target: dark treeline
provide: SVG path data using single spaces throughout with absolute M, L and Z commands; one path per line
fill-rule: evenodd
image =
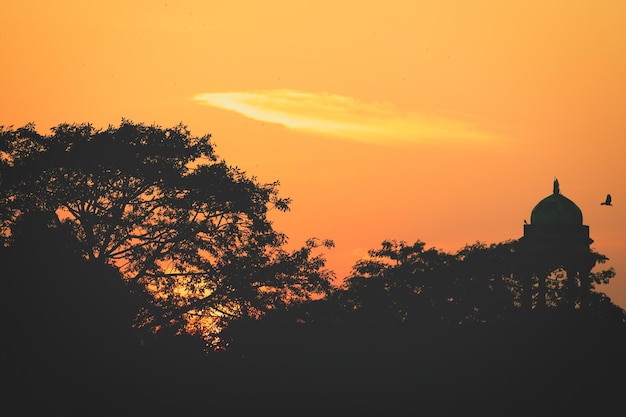
M 7 327 L 2 348 L 8 401 L 25 415 L 43 411 L 55 415 L 103 415 L 135 413 L 142 415 L 281 415 L 542 416 L 605 415 L 609 410 L 622 409 L 621 394 L 626 386 L 626 314 L 596 287 L 614 277 L 611 269 L 590 274 L 588 295 L 573 297 L 562 263 L 542 263 L 546 291 L 538 294 L 539 280 L 528 282 L 531 260 L 515 240 L 489 245 L 476 242 L 452 254 L 416 243 L 386 241 L 357 264 L 339 288 L 330 284 L 334 274 L 326 269 L 320 247 L 332 247 L 332 242 L 312 239 L 293 252 L 284 249 L 287 237 L 274 230 L 267 216 L 268 209 L 288 210 L 289 200 L 278 196 L 278 183 L 262 184 L 217 157 L 209 136 L 193 137 L 183 125 L 168 129 L 123 121 L 120 126 L 99 130 L 87 125 L 58 125 L 49 136 L 39 135 L 33 126 L 0 129 L 0 208 L 3 315 Z M 597 265 L 607 258 L 592 251 L 589 255 Z

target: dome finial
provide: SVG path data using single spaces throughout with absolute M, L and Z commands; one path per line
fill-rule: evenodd
M 553 193 L 556 194 L 560 194 L 559 183 L 557 178 L 555 176 L 553 187 Z

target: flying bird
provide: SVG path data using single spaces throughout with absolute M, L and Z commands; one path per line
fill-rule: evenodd
M 606 199 L 604 202 L 600 203 L 602 205 L 612 206 L 612 202 L 611 204 L 612 198 L 610 194 L 607 194 Z

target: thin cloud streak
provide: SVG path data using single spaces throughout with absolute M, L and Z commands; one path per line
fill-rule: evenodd
M 233 111 L 255 120 L 279 124 L 291 129 L 341 137 L 364 142 L 395 145 L 413 143 L 493 143 L 499 139 L 494 135 L 478 129 L 470 123 L 438 116 L 399 112 L 389 103 L 365 103 L 349 97 L 326 93 L 314 93 L 291 90 L 259 90 L 261 91 L 209 93 L 196 94 L 192 99 L 202 104 L 221 109 Z

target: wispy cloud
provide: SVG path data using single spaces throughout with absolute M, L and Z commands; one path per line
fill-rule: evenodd
M 468 122 L 435 115 L 430 115 L 413 112 L 401 112 L 388 103 L 365 103 L 349 97 L 326 93 L 314 93 L 291 90 L 260 90 L 262 91 L 238 92 L 204 93 L 195 95 L 193 99 L 203 104 L 222 109 L 234 111 L 252 119 L 279 124 L 291 129 L 337 136 L 367 142 L 391 144 L 437 142 L 460 143 L 493 142 L 498 139 L 495 135 L 481 130 Z

